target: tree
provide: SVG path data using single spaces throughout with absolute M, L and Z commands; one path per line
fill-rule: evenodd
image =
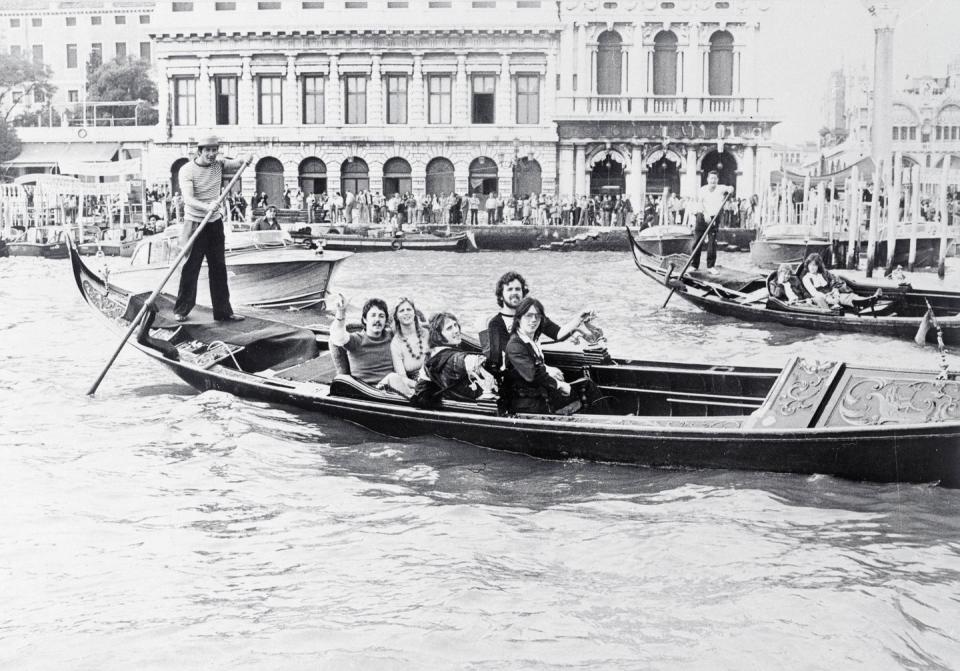
M 17 157 L 21 151 L 21 143 L 14 128 L 4 119 L 0 117 L 0 165 Z M 5 171 L 0 167 L 0 175 Z
M 15 91 L 20 91 L 24 97 L 41 93 L 42 99 L 49 100 L 57 88 L 49 82 L 52 73 L 50 67 L 42 63 L 36 63 L 19 55 L 5 54 L 0 53 L 0 109 L 3 113 L 3 120 L 8 119 L 16 106 L 13 100 Z
M 114 101 L 139 101 L 136 116 L 140 124 L 154 124 L 158 122 L 158 114 L 156 108 L 158 97 L 157 87 L 149 77 L 149 65 L 146 61 L 127 58 L 117 58 L 91 70 L 88 76 L 87 91 L 87 99 L 91 101 L 109 102 Z M 134 111 L 132 107 L 120 106 L 104 106 L 99 108 L 97 114 L 110 115 L 117 120 L 117 125 L 134 125 Z

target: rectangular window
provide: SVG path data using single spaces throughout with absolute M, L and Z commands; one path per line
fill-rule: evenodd
M 450 0 L 429 0 L 428 5 L 429 8 L 434 9 L 451 8 L 452 4 Z
M 409 9 L 409 0 L 388 0 L 387 5 L 388 9 Z
M 236 2 L 215 2 L 215 11 L 236 11 Z
M 951 139 L 955 140 L 960 139 L 960 127 L 954 126 L 956 127 L 952 127 L 952 132 Z
M 139 49 L 140 59 L 148 62 L 151 61 L 151 42 L 140 42 Z
M 35 104 L 36 103 L 42 103 L 46 101 L 45 95 L 43 90 L 38 88 L 39 89 L 34 89 L 33 94 Z
M 302 9 L 324 9 L 324 2 L 321 0 L 303 0 L 302 5 Z
M 79 101 L 78 90 L 68 90 L 68 102 L 75 103 Z
M 916 140 L 917 136 L 917 130 L 916 126 L 912 126 L 911 128 L 910 126 L 910 140 Z
M 893 129 L 893 134 L 892 139 L 896 141 L 899 140 L 899 135 L 900 135 L 899 131 L 899 127 L 894 126 Z
M 282 78 L 278 76 L 263 76 L 258 78 L 258 109 L 260 125 L 282 125 Z
M 214 83 L 215 93 L 215 119 L 217 125 L 236 125 L 238 122 L 238 109 L 237 78 L 233 76 L 217 76 Z
M 365 0 L 345 0 L 345 9 L 364 9 L 368 8 L 368 2 Z
M 65 18 L 65 24 L 67 27 L 71 27 L 76 26 L 77 22 L 77 20 L 75 16 L 69 16 Z
M 102 17 L 98 15 L 94 15 L 90 17 L 90 21 L 91 25 L 101 25 L 102 23 Z
M 32 45 L 32 54 L 33 62 L 38 64 L 43 62 L 43 45 Z
M 428 124 L 451 124 L 452 94 L 452 80 L 450 76 L 441 75 L 428 77 Z
M 95 68 L 100 66 L 103 62 L 102 55 L 102 43 L 92 43 L 89 61 L 90 66 Z
M 258 10 L 277 10 L 281 9 L 281 1 L 260 0 L 258 3 Z
M 517 75 L 516 82 L 517 91 L 516 110 L 516 124 L 539 124 L 539 110 L 540 106 L 539 85 L 539 75 L 533 74 Z
M 172 12 L 192 12 L 194 8 L 194 3 L 185 1 L 173 1 L 172 4 Z
M 124 15 L 115 15 L 114 17 L 115 25 L 125 25 L 126 23 L 126 16 Z
M 387 77 L 387 124 L 407 124 L 407 77 L 400 75 L 392 75 Z
M 367 79 L 365 76 L 348 76 L 344 78 L 345 96 L 345 123 L 350 124 L 367 124 L 367 119 L 366 99 Z
M 38 18 L 36 17 L 31 19 L 31 26 L 34 27 L 42 27 L 42 18 Z
M 526 9 L 541 8 L 541 0 L 517 0 L 517 5 L 516 5 L 518 9 Z
M 115 45 L 115 54 L 117 59 L 121 59 L 126 58 L 127 52 L 127 46 L 125 42 L 116 42 Z
M 191 126 L 196 125 L 196 78 L 174 78 L 174 124 L 180 126 Z
M 473 0 L 472 5 L 473 8 L 495 8 L 496 4 L 495 0 Z
M 492 75 L 473 75 L 472 80 L 472 90 L 471 119 L 473 124 L 493 124 L 495 120 L 494 106 L 495 102 L 495 87 L 496 77 Z
M 150 18 L 151 18 L 149 14 L 143 14 L 139 15 L 139 22 L 141 25 L 150 24 Z
M 303 109 L 302 111 L 304 124 L 323 124 L 325 120 L 324 108 L 325 102 L 325 79 L 321 76 L 315 75 L 303 76 Z
M 20 27 L 21 23 L 19 18 L 11 18 L 9 22 L 11 28 L 16 28 Z
M 66 67 L 69 69 L 74 69 L 78 67 L 78 59 L 77 44 L 66 44 Z

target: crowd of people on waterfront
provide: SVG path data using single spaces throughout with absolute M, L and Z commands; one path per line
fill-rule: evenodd
M 347 328 L 344 296 L 338 296 L 330 337 L 331 346 L 341 349 L 346 359 L 339 359 L 341 371 L 366 384 L 399 393 L 419 407 L 438 407 L 444 399 L 458 401 L 497 400 L 500 411 L 515 413 L 575 413 L 591 392 L 585 386 L 578 395 L 560 370 L 546 365 L 539 339 L 542 334 L 555 340 L 565 340 L 579 331 L 596 337 L 597 331 L 588 325 L 594 314 L 584 309 L 561 326 L 549 318 L 541 301 L 530 295 L 529 285 L 520 273 L 511 270 L 500 277 L 494 291 L 498 310 L 489 320 L 482 339 L 482 354 L 472 354 L 460 349 L 461 327 L 458 318 L 450 312 L 439 312 L 428 320 L 411 299 L 402 297 L 391 311 L 383 298 L 370 298 L 361 309 L 361 331 L 351 333 Z

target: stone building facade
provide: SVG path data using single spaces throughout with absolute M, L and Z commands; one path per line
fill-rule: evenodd
M 222 2 L 158 2 L 153 23 L 162 117 L 149 154 L 149 182 L 174 181 L 198 136 L 215 132 L 230 155 L 255 154 L 253 174 L 243 179 L 244 192 L 266 191 L 274 203 L 284 189 L 299 186 L 305 191 L 379 191 L 584 194 L 609 192 L 628 194 L 636 201 L 665 187 L 688 194 L 715 168 L 744 195 L 758 191 L 761 171 L 769 164 L 771 118 L 757 90 L 755 46 L 764 4 L 761 0 L 363 0 Z

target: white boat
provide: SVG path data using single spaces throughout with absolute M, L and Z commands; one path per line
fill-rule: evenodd
M 232 304 L 258 308 L 302 309 L 318 307 L 322 304 L 332 272 L 338 263 L 353 254 L 349 252 L 319 251 L 296 245 L 284 231 L 269 230 L 265 231 L 226 231 L 225 236 L 226 262 Z M 110 272 L 109 281 L 119 287 L 136 292 L 154 290 L 179 252 L 181 225 L 173 225 L 156 235 L 140 240 L 132 254 L 130 267 Z M 205 262 L 198 281 L 197 304 L 211 306 L 207 268 Z M 178 269 L 164 288 L 167 293 L 176 293 L 180 276 Z

